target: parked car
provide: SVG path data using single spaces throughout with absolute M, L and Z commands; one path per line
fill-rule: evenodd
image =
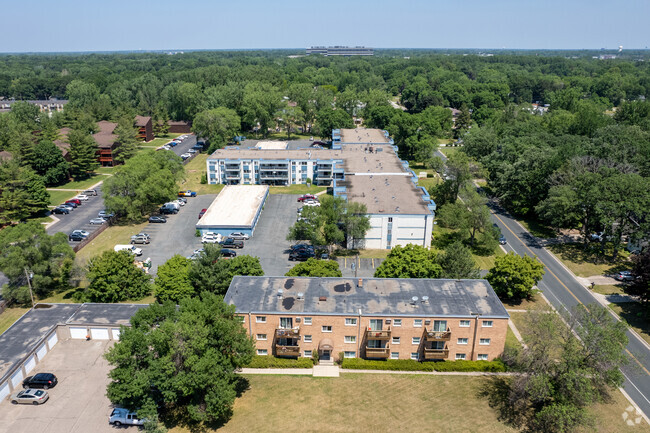
M 73 230 L 72 234 L 73 233 L 77 233 L 85 237 L 88 237 L 90 233 L 88 231 L 84 230 L 79 230 L 79 229 L 77 230 Z
M 233 248 L 240 249 L 244 247 L 244 245 L 243 241 L 230 238 L 227 238 L 219 242 L 222 247 L 229 248 Z
M 115 214 L 113 213 L 111 213 L 105 210 L 103 210 L 98 213 L 98 217 L 107 218 L 111 218 L 115 216 Z
M 142 420 L 137 417 L 137 413 L 129 411 L 124 408 L 114 408 L 109 417 L 109 423 L 115 426 L 128 425 L 135 425 L 140 426 L 144 424 L 144 420 Z
M 95 224 L 101 225 L 102 224 L 106 223 L 107 221 L 106 219 L 99 217 L 98 217 L 90 220 L 89 223 L 94 225 Z
M 167 221 L 166 217 L 165 217 L 161 215 L 153 215 L 155 216 L 150 216 L 148 220 L 150 224 L 151 223 L 166 223 Z
M 201 219 L 203 215 L 207 212 L 207 209 L 205 208 L 201 210 L 198 216 L 198 219 Z
M 215 244 L 221 242 L 222 238 L 223 238 L 220 234 L 214 233 L 206 233 L 202 235 L 202 243 L 211 243 Z
M 619 281 L 632 281 L 634 280 L 634 276 L 631 271 L 621 271 L 614 275 L 614 278 Z
M 65 202 L 64 203 L 64 204 L 70 206 L 74 208 L 77 208 L 78 206 L 78 204 L 74 201 L 69 200 Z
M 196 197 L 197 193 L 194 191 L 188 190 L 186 191 L 180 191 L 178 194 L 179 197 Z
M 234 250 L 223 248 L 222 247 L 221 252 L 222 257 L 226 258 L 230 258 L 238 256 L 237 255 L 237 254 Z
M 80 199 L 76 198 L 72 198 L 72 199 L 66 201 L 66 203 L 73 203 L 79 206 L 83 204 L 82 203 Z
M 62 206 L 58 206 L 52 210 L 52 213 L 57 214 L 69 214 L 70 212 L 70 208 L 66 206 L 67 207 Z
M 28 404 L 37 405 L 45 403 L 49 399 L 49 395 L 46 390 L 31 389 L 27 389 L 14 393 L 10 398 L 12 404 Z
M 72 205 L 68 204 L 62 204 L 57 207 L 64 208 L 65 208 L 69 210 L 70 211 L 72 211 L 76 208 Z
M 174 208 L 164 206 L 159 209 L 159 212 L 164 215 L 173 214 L 177 214 L 178 212 L 178 210 Z
M 188 151 L 188 153 L 192 154 L 197 153 L 197 150 L 193 148 L 190 148 Z
M 176 201 L 180 203 L 181 201 L 184 204 L 188 203 L 187 202 L 187 198 L 183 197 L 178 197 Z
M 89 189 L 82 192 L 82 194 L 86 195 L 87 196 L 97 196 L 97 190 L 93 189 Z
M 83 194 L 82 194 L 75 196 L 75 199 L 82 201 L 88 201 L 89 199 L 89 197 Z
M 320 146 L 327 147 L 328 145 L 328 143 L 321 141 L 314 141 L 312 144 L 312 146 Z
M 132 237 L 130 243 L 133 244 L 149 244 L 150 242 L 150 238 L 147 236 L 139 235 L 137 235 Z
M 135 235 L 131 236 L 131 239 L 135 239 L 137 237 L 143 237 L 150 238 L 150 234 L 143 232 L 141 232 Z
M 237 240 L 247 240 L 251 237 L 249 235 L 241 232 L 234 232 L 229 235 L 230 238 Z
M 320 202 L 313 200 L 305 200 L 303 203 L 304 206 L 311 207 L 317 207 L 321 206 Z
M 313 251 L 306 249 L 296 249 L 298 250 L 293 250 L 289 255 L 289 260 L 292 261 L 305 261 L 311 258 L 315 257 L 315 255 Z
M 114 251 L 118 252 L 121 251 L 127 251 L 137 256 L 141 256 L 143 251 L 139 248 L 138 248 L 133 245 L 118 245 L 120 244 L 116 245 L 115 244 Z
M 87 238 L 86 237 L 81 235 L 81 234 L 72 232 L 69 236 L 69 241 L 73 241 L 77 242 L 82 241 Z
M 58 381 L 57 377 L 51 373 L 39 373 L 28 377 L 23 380 L 22 385 L 24 389 L 31 388 L 38 388 L 47 389 L 55 387 L 57 385 Z
M 316 199 L 316 196 L 315 196 L 311 194 L 305 194 L 303 195 L 297 199 L 298 202 L 302 202 L 308 199 Z

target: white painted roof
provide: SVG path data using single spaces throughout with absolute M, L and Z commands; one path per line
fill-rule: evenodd
M 220 193 L 211 204 L 207 211 L 199 221 L 195 227 L 206 229 L 217 227 L 250 227 L 253 223 L 257 211 L 261 207 L 269 189 L 268 185 L 230 185 L 224 187 Z

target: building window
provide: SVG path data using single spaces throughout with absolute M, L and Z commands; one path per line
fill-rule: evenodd
M 478 360 L 487 361 L 488 359 L 488 355 L 486 354 L 478 354 L 477 358 Z
M 392 344 L 400 344 L 400 337 L 392 337 Z
M 312 335 L 304 335 L 304 342 L 310 343 L 311 341 L 312 343 Z
M 483 321 L 482 322 L 482 327 L 492 327 L 493 325 L 493 321 L 491 320 L 485 320 Z
M 420 343 L 420 337 L 412 337 L 412 344 L 415 345 L 419 345 Z
M 393 322 L 393 326 L 398 327 L 402 326 L 402 319 L 394 319 Z
M 388 222 L 391 223 L 393 222 L 393 218 L 392 217 L 388 217 Z
M 280 317 L 280 321 L 279 325 L 280 329 L 292 329 L 293 327 L 293 318 L 287 317 Z
M 460 345 L 467 345 L 468 343 L 468 338 L 458 338 L 457 340 L 457 344 Z
M 256 339 L 260 341 L 263 341 L 267 340 L 267 334 L 257 334 L 256 337 Z
M 345 325 L 348 326 L 353 326 L 357 325 L 357 318 L 346 318 L 345 321 Z
M 312 323 L 312 318 L 310 317 L 305 317 L 304 320 L 304 325 L 311 325 Z
M 257 349 L 257 355 L 264 356 L 268 354 L 268 350 L 266 349 Z
M 422 319 L 415 319 L 414 322 L 414 327 L 422 327 Z
M 345 336 L 344 338 L 344 342 L 347 343 L 356 343 L 356 336 Z
M 448 328 L 447 327 L 447 321 L 441 320 L 434 320 L 433 327 L 433 331 L 436 332 L 446 332 Z
M 304 357 L 312 357 L 312 350 L 305 350 L 304 353 Z
M 419 359 L 418 354 L 417 352 L 412 352 L 410 356 L 410 359 L 414 360 L 418 360 Z
M 356 356 L 356 352 L 354 351 L 345 351 L 344 354 L 344 358 L 355 358 Z
M 322 326 L 322 332 L 332 332 L 332 326 L 330 325 L 326 325 Z
M 455 360 L 464 360 L 466 359 L 466 355 L 463 353 L 457 353 L 455 356 Z
M 459 327 L 470 327 L 470 320 L 460 320 Z
M 266 316 L 256 316 L 256 323 L 266 323 Z
M 391 354 L 390 358 L 393 359 L 399 359 L 399 352 L 391 352 Z
M 480 345 L 489 345 L 490 343 L 490 338 L 481 338 L 479 342 Z

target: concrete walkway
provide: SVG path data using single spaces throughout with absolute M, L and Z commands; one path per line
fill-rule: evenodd
M 251 374 L 274 375 L 313 375 L 313 368 L 242 368 L 238 373 L 245 374 Z
M 325 366 L 317 365 L 311 368 L 242 368 L 238 373 L 243 374 L 281 375 L 311 375 L 314 377 L 339 377 L 341 373 L 379 374 L 437 375 L 446 376 L 509 376 L 521 374 L 516 372 L 455 372 L 403 371 L 381 370 L 369 370 L 341 369 L 338 365 L 330 366 Z

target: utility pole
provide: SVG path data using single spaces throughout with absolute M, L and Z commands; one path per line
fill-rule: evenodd
M 30 295 L 32 304 L 32 308 L 34 308 L 34 300 L 32 288 L 31 283 L 31 279 L 30 274 L 28 274 L 27 268 L 24 268 L 25 275 L 27 279 L 28 286 L 30 291 Z

